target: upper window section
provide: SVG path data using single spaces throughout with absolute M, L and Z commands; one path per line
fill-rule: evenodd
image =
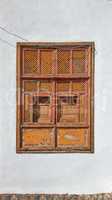
M 22 53 L 23 59 L 22 58 L 23 71 L 23 75 L 28 75 L 28 76 L 32 75 L 39 76 L 37 75 L 50 76 L 54 76 L 54 75 L 58 77 L 63 75 L 68 77 L 72 75 L 73 77 L 76 76 L 80 76 L 81 74 L 86 76 L 90 75 L 88 73 L 88 64 L 89 59 L 88 48 L 74 48 L 68 49 L 70 48 L 62 49 L 64 48 L 46 49 L 38 49 L 34 48 L 34 50 L 27 48 L 23 49 L 23 55 Z

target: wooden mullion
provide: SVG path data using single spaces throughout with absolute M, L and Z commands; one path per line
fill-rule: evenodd
M 55 139 L 55 147 L 57 147 L 57 130 L 56 126 L 57 120 L 57 100 L 56 87 L 56 81 L 54 81 L 54 109 L 55 119 L 54 123 L 55 123 L 54 129 Z
M 70 50 L 70 74 L 72 75 L 73 68 L 72 57 L 72 50 Z
M 71 96 L 72 93 L 72 81 L 70 79 L 70 85 L 69 90 Z
M 52 123 L 48 124 L 43 124 L 31 123 L 33 124 L 29 123 L 23 123 L 21 126 L 21 128 L 43 128 L 41 127 L 45 128 L 43 127 L 47 128 L 45 127 L 50 128 L 52 127 L 53 129 L 54 125 L 53 123 L 51 124 Z
M 55 128 L 55 127 L 58 128 L 63 128 L 61 127 L 66 128 L 89 128 L 89 124 L 81 124 L 73 125 L 67 124 L 69 125 L 60 124 L 54 125 L 53 123 L 51 124 L 38 124 L 34 123 L 32 124 L 26 123 L 25 125 L 25 123 L 21 125 L 21 128 L 40 128 L 38 127 L 43 128 L 41 127 L 45 128 L 43 127 L 52 128 L 50 127 Z
M 38 49 L 38 64 L 39 70 L 39 74 L 41 74 L 41 69 L 40 56 L 40 49 Z
M 84 74 L 80 74 L 79 76 L 79 74 L 74 76 L 64 75 L 60 75 L 60 74 L 55 76 L 51 75 L 47 75 L 49 76 L 43 75 L 37 75 L 31 76 L 33 75 L 27 75 L 21 76 L 21 79 L 30 80 L 34 79 L 35 81 L 36 79 L 39 80 L 37 79 L 42 80 L 40 79 L 51 80 L 49 79 L 54 80 L 59 80 L 63 79 L 61 80 L 72 79 L 77 79 L 75 80 L 80 79 L 85 79 L 85 80 L 90 78 L 90 76 Z
M 57 146 L 57 127 L 55 125 L 54 129 L 55 139 L 55 149 Z
M 55 63 L 55 73 L 57 76 L 58 72 L 58 52 L 56 48 L 56 52 Z
M 22 91 L 21 95 L 22 109 L 22 113 L 21 118 L 22 124 L 24 122 L 25 114 L 24 109 L 25 111 L 25 100 L 24 102 L 25 97 L 25 93 L 23 92 L 25 92 L 24 87 L 24 83 L 26 82 L 22 81 Z
M 33 124 L 33 94 L 31 94 L 31 103 L 30 107 L 31 117 L 31 121 Z

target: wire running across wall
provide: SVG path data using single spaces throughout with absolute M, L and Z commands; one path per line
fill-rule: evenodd
M 28 41 L 28 40 L 22 37 L 16 33 L 11 32 L 5 28 L 0 25 L 0 29 L 8 34 L 9 34 L 22 40 L 27 41 Z
M 22 37 L 18 34 L 13 32 L 11 32 L 7 29 L 0 25 L 0 29 L 8 34 L 20 39 L 24 41 L 28 42 L 28 39 Z M 10 46 L 10 47 L 17 48 L 15 46 L 6 40 L 1 38 L 0 36 L 0 40 L 1 42 L 6 44 Z M 94 49 L 95 53 L 96 56 L 98 53 L 96 50 L 97 49 Z M 112 0 L 111 0 L 111 1 L 112 1 Z
M 7 33 L 8 34 L 20 39 L 24 41 L 28 42 L 28 40 L 20 36 L 19 34 L 12 32 L 0 25 L 0 30 L 1 30 Z M 10 46 L 11 47 L 15 48 L 15 46 L 11 43 L 4 39 L 0 37 L 0 40 L 1 42 L 6 44 Z

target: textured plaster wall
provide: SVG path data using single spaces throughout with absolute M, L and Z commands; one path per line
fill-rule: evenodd
M 95 41 L 96 45 L 95 68 L 95 154 L 22 154 L 20 155 L 16 154 L 15 146 L 16 136 L 16 100 L 15 96 L 16 82 L 16 42 L 21 40 L 8 34 L 1 30 L 0 31 L 0 192 L 31 193 L 35 192 L 38 193 L 44 192 L 49 193 L 84 193 L 107 192 L 112 191 L 112 1 L 110 0 L 21 0 L 0 0 L 0 25 L 8 29 L 9 31 L 17 33 L 30 41 Z M 6 40 L 11 44 L 15 47 L 10 46 L 2 41 L 1 39 Z

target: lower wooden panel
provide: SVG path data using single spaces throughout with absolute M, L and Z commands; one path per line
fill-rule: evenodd
M 52 128 L 26 128 L 27 129 L 23 129 L 22 134 L 23 134 L 22 137 L 22 145 L 23 149 L 25 147 L 35 148 L 37 149 L 40 148 L 38 149 L 43 148 L 54 148 L 55 141 L 54 140 L 54 129 Z
M 81 148 L 89 148 L 90 146 L 90 138 L 88 129 L 84 128 L 86 129 L 80 128 L 61 128 L 57 129 L 57 143 L 58 147 L 60 147 L 65 148 L 70 147 L 74 149 Z

